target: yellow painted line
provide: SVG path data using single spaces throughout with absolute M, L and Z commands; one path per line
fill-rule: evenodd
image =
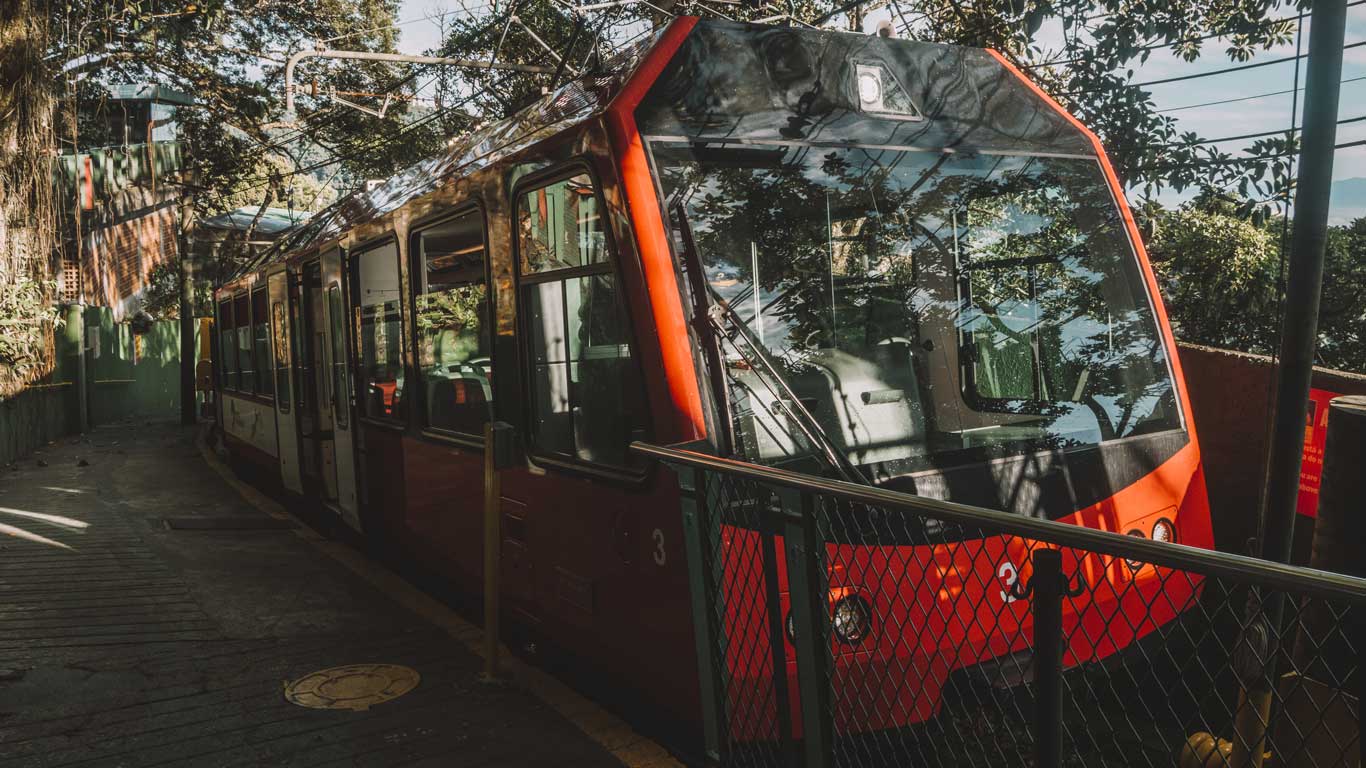
M 628 724 L 552 676 L 512 655 L 506 647 L 500 646 L 500 667 L 515 681 L 549 706 L 615 757 L 627 768 L 683 768 L 681 763 L 655 742 L 635 732 Z M 349 545 L 319 536 L 302 520 L 293 533 L 341 564 L 399 604 L 442 629 L 477 656 L 484 658 L 483 631 L 440 602 L 419 590 L 394 573 L 374 562 Z M 238 478 L 208 447 L 202 429 L 196 439 L 196 445 L 207 464 L 250 505 L 274 519 L 295 519 L 283 505 Z

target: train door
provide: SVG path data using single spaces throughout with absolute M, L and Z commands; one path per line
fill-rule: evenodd
M 300 402 L 298 417 L 301 454 L 301 473 L 310 492 L 334 504 L 337 496 L 335 464 L 332 446 L 334 436 L 328 385 L 329 378 L 324 356 L 326 345 L 323 314 L 323 296 L 320 261 L 315 260 L 304 264 L 298 291 L 297 313 Z
M 342 252 L 335 248 L 324 253 L 321 259 L 321 336 L 324 365 L 319 377 L 326 379 L 330 397 L 319 409 L 328 409 L 333 427 L 331 440 L 323 442 L 332 454 L 336 508 L 343 519 L 354 530 L 360 530 L 357 501 L 350 365 L 346 282 L 342 276 Z
M 621 659 L 638 657 L 637 634 L 626 628 L 640 608 L 634 572 L 652 550 L 639 528 L 642 510 L 651 506 L 648 487 L 627 446 L 644 419 L 645 407 L 639 364 L 632 356 L 631 341 L 599 201 L 588 173 L 577 170 L 522 189 L 516 197 L 514 228 L 518 255 L 519 337 L 526 398 L 522 422 L 531 467 L 513 472 L 503 486 L 505 499 L 523 506 L 535 574 L 536 605 L 546 623 L 563 627 L 562 637 L 583 654 L 624 672 Z
M 299 461 L 297 414 L 293 389 L 293 335 L 289 307 L 289 275 L 283 268 L 268 276 L 269 328 L 272 342 L 273 360 L 272 370 L 275 378 L 275 399 L 279 464 L 283 486 L 297 493 L 303 492 Z
M 346 282 L 342 275 L 342 249 L 331 249 L 322 255 L 322 330 L 328 387 L 331 397 L 325 406 L 332 411 L 332 446 L 333 470 L 336 474 L 336 510 L 353 530 L 362 530 L 355 488 L 355 446 L 351 420 L 351 369 L 350 344 L 347 339 L 347 299 Z

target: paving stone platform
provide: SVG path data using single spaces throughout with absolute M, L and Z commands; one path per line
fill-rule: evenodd
M 309 542 L 312 530 L 235 524 L 226 529 L 166 526 L 167 518 L 267 517 L 242 499 L 200 456 L 193 430 L 170 425 L 140 424 L 94 430 L 85 438 L 64 440 L 0 472 L 0 766 L 409 766 L 621 766 L 611 754 L 549 706 L 516 685 L 490 687 L 477 682 L 480 659 L 429 620 L 410 611 Z M 360 712 L 305 709 L 286 702 L 282 684 L 323 668 L 360 662 L 409 665 L 422 676 L 415 691 Z

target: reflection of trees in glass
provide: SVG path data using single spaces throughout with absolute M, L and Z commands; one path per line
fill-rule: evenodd
M 884 360 L 886 343 L 907 344 L 922 365 L 939 365 L 942 377 L 960 378 L 933 339 L 956 339 L 968 377 L 954 392 L 908 393 L 937 400 L 939 407 L 1018 415 L 1004 424 L 1032 424 L 1059 444 L 1132 434 L 1146 418 L 1155 426 L 1175 425 L 1165 354 L 1134 257 L 1108 186 L 1094 160 L 856 149 L 722 149 L 696 147 L 664 172 L 665 190 L 684 202 L 711 287 L 760 333 L 754 314 L 762 312 L 762 340 L 793 374 L 836 350 L 871 361 Z
M 417 297 L 417 322 L 419 345 L 419 364 L 425 369 L 435 367 L 444 363 L 463 362 L 479 355 L 481 344 L 480 310 L 485 300 L 485 287 L 482 283 L 455 287 L 443 292 L 423 294 Z

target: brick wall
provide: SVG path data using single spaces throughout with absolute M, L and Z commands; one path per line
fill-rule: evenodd
M 171 194 L 154 194 L 135 188 L 110 208 L 110 224 L 92 223 L 84 242 L 82 272 L 85 299 L 88 305 L 111 307 L 114 311 L 116 321 L 122 321 L 137 305 L 135 298 L 146 287 L 148 274 L 159 265 L 177 258 L 177 199 Z

